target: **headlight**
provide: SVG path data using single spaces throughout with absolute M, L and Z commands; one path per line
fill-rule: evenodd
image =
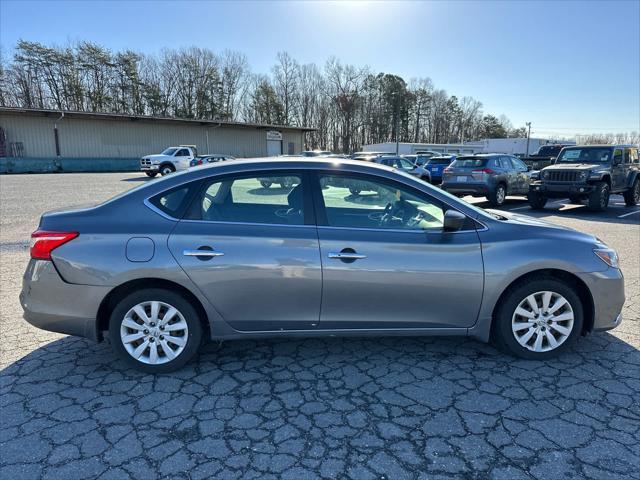
M 594 253 L 605 263 L 609 266 L 613 268 L 619 268 L 618 256 L 616 252 L 612 249 L 607 247 L 603 247 L 594 249 Z
M 548 171 L 542 171 L 540 175 L 542 179 L 548 179 L 550 175 L 550 172 Z
M 580 173 L 579 171 L 578 178 L 580 180 L 584 180 L 588 177 L 588 173 L 585 171 L 581 171 Z

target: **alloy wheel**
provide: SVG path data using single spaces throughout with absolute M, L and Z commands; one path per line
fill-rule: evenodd
M 506 192 L 503 186 L 498 186 L 496 192 L 496 201 L 498 204 L 502 204 L 505 200 L 506 196 Z
M 635 203 L 640 203 L 640 181 L 636 181 L 635 183 L 634 192 L 633 196 Z
M 167 363 L 178 357 L 186 347 L 188 339 L 188 326 L 183 314 L 171 305 L 158 301 L 146 301 L 133 306 L 125 315 L 122 321 L 120 331 L 120 337 L 125 350 L 136 360 L 142 363 L 154 365 Z
M 568 339 L 573 329 L 574 321 L 574 312 L 568 300 L 558 293 L 550 291 L 540 291 L 527 296 L 517 306 L 512 317 L 512 331 L 515 338 L 522 347 L 535 352 L 546 352 L 554 350 Z

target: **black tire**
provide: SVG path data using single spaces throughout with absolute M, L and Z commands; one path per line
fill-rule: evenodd
M 531 209 L 536 210 L 540 210 L 544 208 L 547 202 L 547 198 L 535 192 L 529 192 L 527 197 Z
M 571 204 L 581 204 L 581 198 L 578 196 L 570 196 L 569 199 Z
M 605 182 L 598 182 L 595 186 L 595 190 L 589 195 L 588 200 L 588 209 L 592 211 L 602 211 L 606 209 L 609 203 L 610 189 L 609 185 Z
M 192 304 L 180 294 L 168 290 L 156 288 L 137 290 L 125 297 L 117 303 L 110 316 L 109 325 L 109 337 L 112 347 L 118 356 L 127 364 L 137 370 L 148 373 L 167 373 L 180 369 L 196 355 L 202 343 L 202 325 L 198 313 Z M 120 331 L 128 311 L 142 302 L 158 301 L 174 307 L 183 316 L 188 328 L 188 334 L 186 334 L 186 344 L 183 349 L 175 358 L 164 363 L 152 364 L 135 359 L 124 346 Z M 164 333 L 156 329 L 157 333 L 161 335 Z M 163 338 L 159 335 L 158 339 Z M 166 357 L 165 353 L 161 354 Z
M 263 188 L 268 189 L 272 184 L 272 182 L 263 180 L 259 182 Z
M 160 174 L 163 176 L 165 176 L 175 172 L 175 168 L 174 166 L 170 164 L 165 164 L 167 165 L 162 165 L 160 168 Z
M 634 183 L 632 187 L 623 193 L 624 199 L 627 206 L 634 206 L 640 204 L 640 179 L 637 178 Z
M 359 195 L 361 192 L 361 190 L 357 188 L 351 187 L 350 186 L 349 190 L 352 195 Z
M 489 193 L 486 197 L 492 206 L 502 206 L 506 199 L 507 193 L 506 186 L 500 182 L 493 191 Z
M 156 176 L 158 172 L 152 171 L 148 171 L 144 173 L 147 175 L 147 176 L 152 178 Z
M 517 284 L 512 287 L 502 296 L 494 317 L 492 328 L 493 338 L 498 348 L 507 353 L 520 358 L 532 360 L 543 360 L 554 357 L 562 353 L 573 344 L 582 331 L 584 316 L 582 303 L 574 285 L 550 276 L 542 275 Z M 512 330 L 512 319 L 519 304 L 528 296 L 543 291 L 555 292 L 563 296 L 569 303 L 574 315 L 572 330 L 564 342 L 554 349 L 546 352 L 537 352 L 527 349 L 517 341 Z

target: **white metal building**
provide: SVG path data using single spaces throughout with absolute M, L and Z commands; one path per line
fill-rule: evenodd
M 136 165 L 141 156 L 160 152 L 169 146 L 185 144 L 196 145 L 200 154 L 213 153 L 226 154 L 240 158 L 300 153 L 304 148 L 304 135 L 310 128 L 222 121 L 164 118 L 146 116 L 96 113 L 0 107 L 0 156 L 11 160 L 13 167 L 34 159 L 73 160 L 76 165 L 83 165 L 116 163 L 120 165 Z

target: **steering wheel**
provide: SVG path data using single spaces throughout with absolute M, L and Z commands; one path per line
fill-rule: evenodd
M 388 226 L 392 222 L 394 218 L 398 217 L 402 220 L 403 224 L 405 220 L 404 217 L 405 212 L 404 207 L 404 203 L 401 199 L 397 201 L 392 203 L 390 202 L 387 204 L 380 220 L 380 226 L 383 227 Z

